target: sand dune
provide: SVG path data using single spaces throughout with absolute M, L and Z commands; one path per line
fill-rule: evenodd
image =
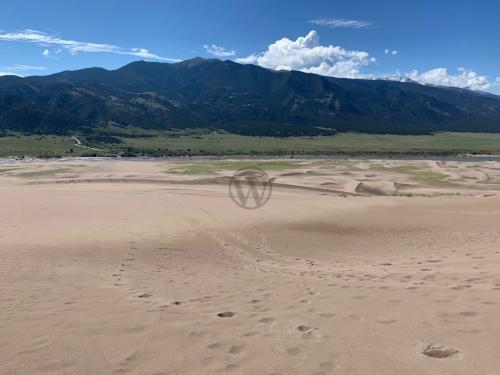
M 315 176 L 292 173 L 279 179 L 269 202 L 258 210 L 242 210 L 229 197 L 227 182 L 231 169 L 209 177 L 165 174 L 167 161 L 72 161 L 71 171 L 46 172 L 67 166 L 70 161 L 53 163 L 18 164 L 23 170 L 0 175 L 0 374 L 354 374 L 498 374 L 500 338 L 500 198 L 493 183 L 465 179 L 459 195 L 432 196 L 431 191 L 455 193 L 455 185 L 446 189 L 414 183 L 398 173 L 377 172 L 376 182 L 356 181 L 368 173 L 354 168 L 347 184 L 325 185 L 346 177 L 343 170 Z M 349 195 L 341 187 L 356 183 L 366 186 L 382 186 L 383 195 L 365 191 L 360 195 Z M 404 191 L 427 192 L 428 196 L 401 197 L 391 195 L 396 182 L 410 185 Z M 483 172 L 496 178 L 495 165 L 488 164 Z M 269 171 L 271 178 L 285 173 Z
M 362 193 L 372 195 L 376 195 L 387 196 L 392 195 L 398 190 L 393 182 L 379 183 L 359 182 L 355 190 L 358 193 Z

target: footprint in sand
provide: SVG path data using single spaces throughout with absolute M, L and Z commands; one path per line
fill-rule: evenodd
M 243 351 L 244 346 L 242 345 L 232 345 L 228 352 L 230 354 L 237 354 Z
M 333 370 L 335 366 L 334 365 L 332 362 L 326 361 L 320 363 L 320 368 L 324 370 Z
M 444 359 L 453 357 L 458 355 L 459 351 L 455 349 L 450 348 L 446 348 L 445 346 L 440 345 L 428 344 L 421 350 L 421 354 L 422 354 L 428 357 L 439 359 Z
M 269 324 L 267 323 L 271 323 L 277 320 L 275 318 L 265 317 L 267 318 L 263 318 L 259 320 L 260 323 Z
M 222 346 L 222 344 L 218 342 L 216 343 L 210 344 L 206 347 L 209 349 L 220 349 Z
M 327 318 L 331 318 L 335 316 L 337 314 L 333 313 L 318 313 L 317 315 L 321 317 Z
M 251 337 L 255 336 L 259 334 L 259 332 L 255 331 L 252 331 L 248 332 L 242 335 L 245 337 Z
M 299 331 L 304 333 L 312 331 L 313 328 L 309 326 L 305 325 L 300 325 L 298 326 L 297 327 L 297 328 Z
M 237 315 L 235 312 L 227 311 L 225 312 L 220 313 L 216 314 L 220 317 L 225 318 L 233 317 Z
M 478 313 L 474 311 L 463 311 L 465 312 L 460 312 L 460 316 L 461 315 L 465 317 L 474 317 L 478 316 Z
M 237 364 L 229 364 L 225 366 L 225 370 L 229 371 L 237 369 L 240 366 Z
M 287 354 L 291 356 L 295 356 L 299 354 L 300 354 L 301 351 L 300 348 L 296 347 L 292 348 L 287 349 Z
M 397 320 L 391 319 L 387 320 L 379 320 L 376 322 L 383 324 L 389 325 L 393 324 L 397 322 Z

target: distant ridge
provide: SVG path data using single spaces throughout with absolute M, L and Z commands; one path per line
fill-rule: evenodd
M 245 135 L 275 135 L 279 136 L 329 134 L 335 131 L 353 131 L 371 133 L 420 134 L 439 131 L 500 132 L 500 96 L 462 89 L 426 86 L 397 79 L 381 80 L 340 79 L 293 71 L 274 71 L 256 66 L 212 59 L 195 58 L 172 64 L 140 61 L 134 62 L 115 70 L 92 68 L 62 72 L 47 76 L 18 77 L 12 76 L 0 77 L 0 131 L 16 131 L 38 134 L 92 133 L 96 128 L 104 128 L 110 123 L 147 129 L 212 128 Z

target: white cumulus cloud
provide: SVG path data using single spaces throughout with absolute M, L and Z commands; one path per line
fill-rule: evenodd
M 205 44 L 203 47 L 207 53 L 219 57 L 230 57 L 235 56 L 236 52 L 233 50 L 226 50 L 224 47 L 218 46 L 214 44 L 209 45 Z
M 180 61 L 176 59 L 162 57 L 152 53 L 146 49 L 142 48 L 127 48 L 111 44 L 106 44 L 90 42 L 82 42 L 69 39 L 64 39 L 55 35 L 31 29 L 26 29 L 21 31 L 7 32 L 0 30 L 0 41 L 13 42 L 33 43 L 43 47 L 47 47 L 56 46 L 64 49 L 75 55 L 81 52 L 91 52 L 96 53 L 100 52 L 134 56 L 149 59 L 164 61 Z M 46 57 L 51 52 L 46 48 L 43 53 Z
M 279 40 L 269 45 L 267 50 L 262 53 L 236 59 L 238 63 L 255 64 L 267 68 L 277 70 L 295 70 L 329 76 L 349 78 L 369 78 L 369 76 L 360 72 L 360 68 L 375 62 L 375 58 L 371 57 L 368 53 L 363 51 L 347 50 L 338 46 L 328 45 L 324 46 L 320 45 L 318 33 L 313 30 L 305 36 L 292 40 L 285 38 Z
M 407 78 L 423 84 L 435 85 L 453 87 L 466 88 L 474 90 L 484 90 L 490 88 L 492 84 L 487 77 L 470 70 L 463 68 L 458 68 L 458 74 L 449 74 L 447 68 L 436 68 L 425 72 L 420 73 L 416 70 L 407 73 L 405 76 Z
M 370 28 L 374 26 L 373 22 L 358 20 L 353 20 L 338 18 L 324 18 L 320 19 L 308 20 L 309 23 L 332 28 L 338 28 L 357 29 Z
M 369 53 L 364 51 L 348 50 L 338 46 L 320 44 L 319 37 L 316 31 L 310 31 L 306 36 L 302 36 L 294 40 L 283 38 L 269 45 L 266 51 L 235 59 L 237 62 L 245 64 L 254 64 L 267 68 L 277 70 L 294 70 L 328 76 L 343 78 L 383 79 L 404 81 L 411 80 L 422 84 L 464 88 L 475 90 L 485 90 L 495 85 L 500 85 L 500 76 L 495 81 L 490 81 L 487 77 L 469 69 L 459 68 L 457 74 L 450 74 L 447 68 L 437 68 L 422 72 L 414 70 L 402 74 L 398 72 L 394 74 L 371 74 L 363 72 L 362 69 L 376 62 L 375 58 L 371 57 Z M 398 55 L 398 50 L 385 49 L 384 54 L 389 55 Z

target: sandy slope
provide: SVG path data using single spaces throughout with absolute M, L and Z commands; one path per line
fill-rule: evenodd
M 38 165 L 15 164 L 33 171 L 65 167 L 75 169 L 62 175 L 0 175 L 0 374 L 267 374 L 497 374 L 500 364 L 500 199 L 494 186 L 465 186 L 460 196 L 341 196 L 320 191 L 276 187 L 268 204 L 257 210 L 243 210 L 230 201 L 226 184 L 167 183 L 195 178 L 164 175 L 165 162 L 70 161 Z M 377 186 L 386 186 L 393 176 L 352 171 L 352 177 L 346 174 L 310 177 L 307 181 L 295 174 L 276 181 L 292 185 L 356 187 L 357 179 L 374 180 Z M 493 175 L 497 165 L 471 167 L 459 163 L 450 170 L 451 179 L 469 173 Z M 447 166 L 430 163 L 430 169 L 441 171 Z M 419 192 L 435 193 L 437 189 L 421 186 Z

